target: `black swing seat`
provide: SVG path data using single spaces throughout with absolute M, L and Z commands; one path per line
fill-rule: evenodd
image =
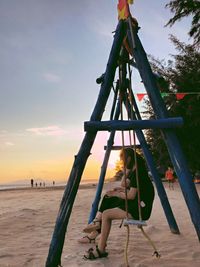
M 147 225 L 146 221 L 140 220 L 128 219 L 124 219 L 124 226 L 133 225 L 135 225 L 139 227 L 140 226 L 147 226 Z

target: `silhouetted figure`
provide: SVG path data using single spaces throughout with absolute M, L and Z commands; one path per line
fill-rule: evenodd
M 34 184 L 34 180 L 32 179 L 31 179 L 31 186 L 32 188 Z
M 35 184 L 36 188 L 37 186 L 37 181 Z
M 41 188 L 42 184 L 40 181 L 40 186 Z
M 81 243 L 88 243 L 95 242 L 95 238 L 100 234 L 100 238 L 96 247 L 89 249 L 84 256 L 85 259 L 92 260 L 99 258 L 107 257 L 108 255 L 106 250 L 107 242 L 111 228 L 112 220 L 128 218 L 134 218 L 134 220 L 148 220 L 151 214 L 154 198 L 154 188 L 151 179 L 149 178 L 144 159 L 137 153 L 135 158 L 134 150 L 130 148 L 123 148 L 120 152 L 120 160 L 122 161 L 124 172 L 120 186 L 116 187 L 111 190 L 107 191 L 102 200 L 95 219 L 82 230 L 86 233 L 90 234 L 78 240 Z M 128 202 L 128 206 L 126 203 L 126 198 Z
M 174 189 L 173 184 L 175 182 L 174 173 L 173 169 L 170 167 L 169 166 L 165 173 L 165 177 L 167 180 L 169 185 L 169 189 Z
M 55 181 L 53 181 L 53 187 L 55 185 Z

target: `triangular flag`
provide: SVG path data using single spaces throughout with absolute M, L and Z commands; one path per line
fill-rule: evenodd
M 146 94 L 144 93 L 139 93 L 141 94 L 137 94 L 137 97 L 140 102 L 142 99 L 143 99 Z
M 162 98 L 163 97 L 168 96 L 168 93 L 161 93 Z
M 186 93 L 176 93 L 176 99 L 179 100 L 183 99 L 185 96 L 186 95 L 188 94 Z

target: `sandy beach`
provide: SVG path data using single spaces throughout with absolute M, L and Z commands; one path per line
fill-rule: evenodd
M 48 252 L 51 238 L 61 199 L 64 191 L 63 187 L 53 188 L 46 188 L 0 191 L 0 267 L 44 267 Z M 152 216 L 145 229 L 154 241 L 161 255 L 160 260 L 152 256 L 153 250 L 140 231 L 134 226 L 130 226 L 130 239 L 128 253 L 130 267 L 148 267 L 152 266 L 173 267 L 200 267 L 200 245 L 178 183 L 175 183 L 175 190 L 169 190 L 166 184 L 165 185 L 168 197 L 181 233 L 180 235 L 171 234 L 160 201 L 157 195 L 154 204 Z M 107 246 L 107 250 L 109 254 L 108 258 L 103 259 L 90 262 L 83 259 L 83 254 L 92 244 L 81 245 L 77 241 L 83 234 L 81 229 L 86 225 L 93 199 L 96 191 L 96 186 L 92 185 L 81 185 L 76 198 L 67 231 L 65 243 L 62 256 L 62 263 L 63 267 L 69 266 L 73 267 L 80 266 L 88 267 L 93 266 L 120 267 L 125 266 L 124 255 L 124 251 L 126 239 L 126 227 L 119 228 L 120 221 L 114 221 Z M 111 189 L 115 184 L 112 182 L 106 184 L 104 190 Z M 200 193 L 200 185 L 196 185 L 199 195 Z

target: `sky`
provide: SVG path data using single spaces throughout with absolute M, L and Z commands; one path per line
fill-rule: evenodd
M 105 70 L 113 39 L 113 32 L 116 28 L 118 22 L 117 17 L 117 0 L 103 0 L 99 1 L 91 0 L 0 0 L 0 123 L 0 183 L 5 183 L 32 178 L 37 179 L 61 181 L 67 180 L 76 154 L 77 154 L 84 136 L 83 122 L 89 120 L 99 93 L 99 86 L 96 82 L 96 78 L 100 76 Z M 165 7 L 167 0 L 135 0 L 135 4 L 130 6 L 132 15 L 136 17 L 140 26 L 139 36 L 147 53 L 161 59 L 170 59 L 170 55 L 176 53 L 169 39 L 169 34 L 174 34 L 182 41 L 189 42 L 188 33 L 191 19 L 185 19 L 171 28 L 164 26 L 172 15 Z M 83 175 L 83 179 L 98 179 L 99 174 L 104 155 L 104 147 L 109 136 L 108 133 L 98 133 L 97 137 Z M 107 175 L 109 177 L 113 175 L 113 169 L 118 156 L 116 152 L 112 152 L 110 159 Z M 135 93 L 145 92 L 139 79 L 136 75 L 133 87 Z M 109 120 L 109 104 L 104 117 Z

